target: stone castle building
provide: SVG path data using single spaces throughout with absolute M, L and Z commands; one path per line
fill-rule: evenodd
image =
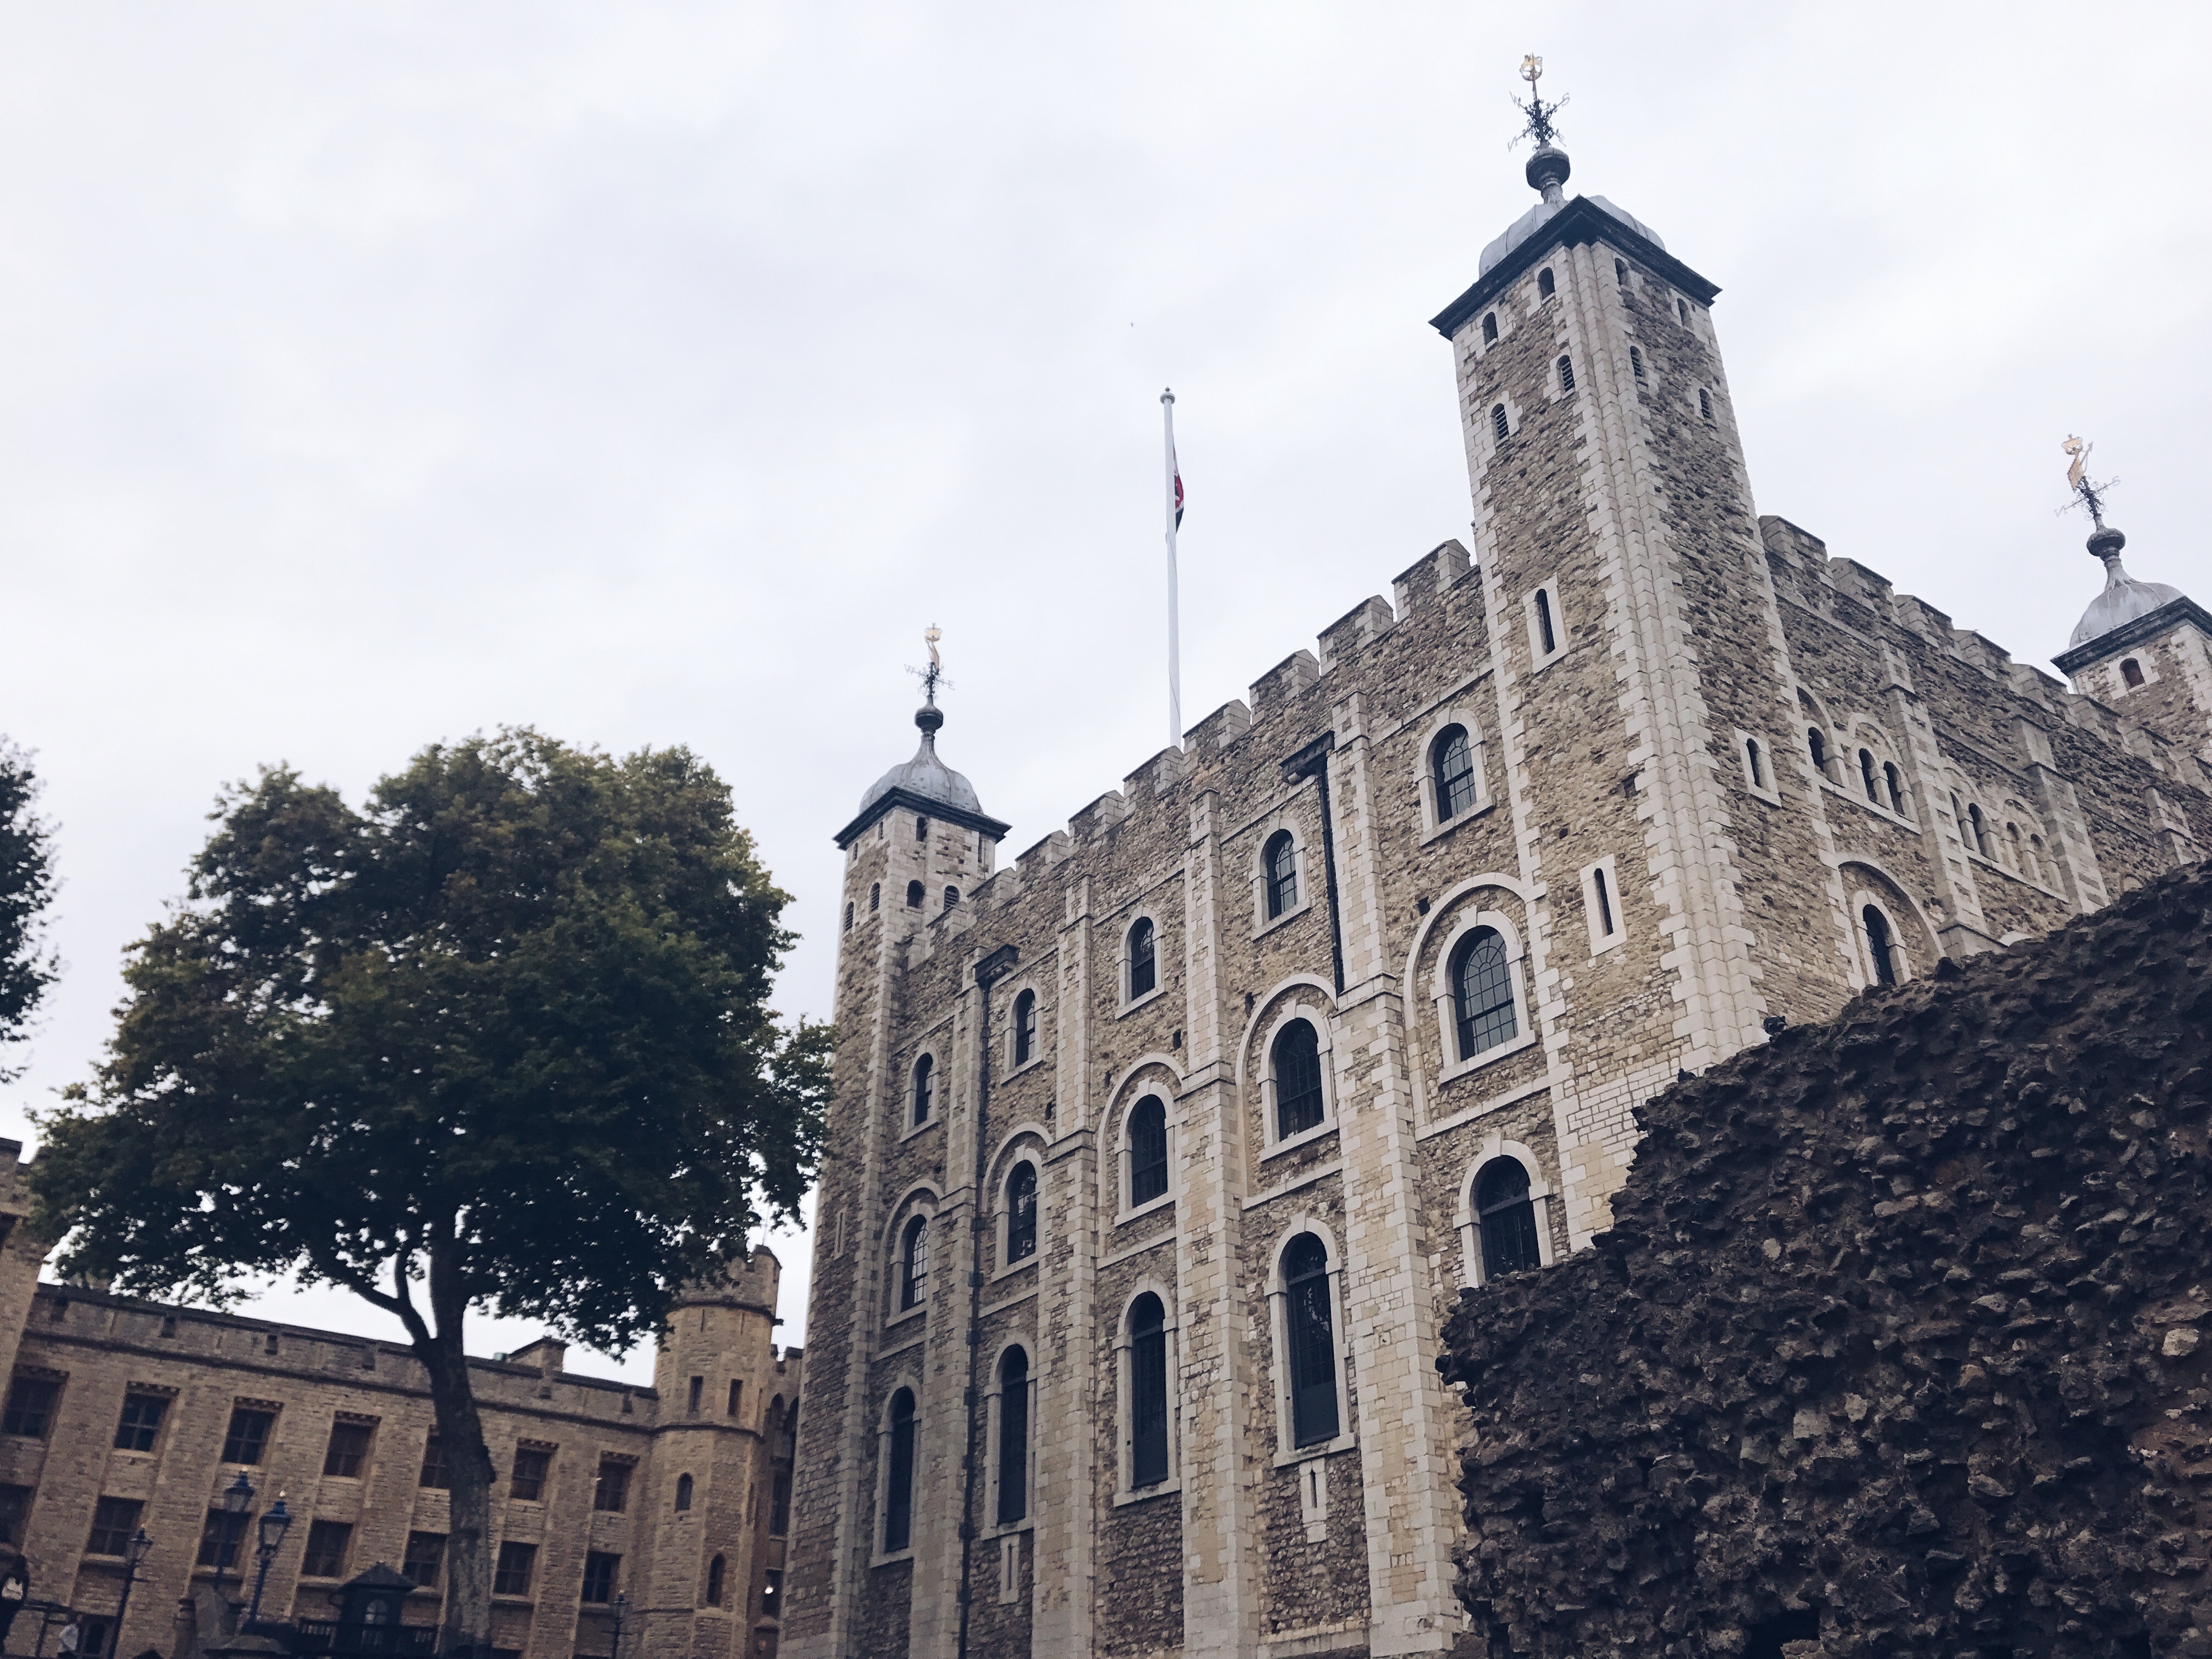
M 819 1201 L 786 1648 L 792 1659 L 1443 1653 L 1474 1642 L 1453 1593 L 1460 1406 L 1438 1384 L 1439 1329 L 1462 1285 L 1564 1259 L 1602 1231 L 1637 1144 L 1633 1109 L 1668 1083 L 1765 1040 L 1771 1022 L 1825 1020 L 1861 989 L 2042 933 L 2212 845 L 2212 617 L 2176 591 L 2129 579 L 2100 520 L 2107 580 L 2051 679 L 1753 502 L 1713 319 L 1716 287 L 1603 197 L 1565 198 L 1566 156 L 1545 142 L 1528 166 L 1541 200 L 1484 251 L 1476 282 L 1436 319 L 1457 375 L 1474 507 L 1474 548 L 1443 544 L 1167 750 L 1000 871 L 1002 823 L 937 756 L 933 699 L 916 756 L 872 787 L 846 828 L 836 1087 Z
M 38 1282 L 48 1247 L 30 1233 L 18 1142 L 0 1144 L 0 1356 L 10 1380 L 0 1425 L 0 1540 L 26 1559 L 31 1603 L 15 1621 L 6 1651 L 52 1654 L 68 1612 L 85 1617 L 84 1655 L 177 1654 L 180 1599 L 217 1583 L 234 1601 L 252 1592 L 258 1520 L 281 1495 L 294 1522 L 271 1562 L 262 1603 L 264 1618 L 332 1620 L 340 1585 L 379 1562 L 413 1580 L 404 1622 L 441 1623 L 448 1504 L 427 1378 L 406 1346 Z M 678 1299 L 648 1388 L 566 1372 L 563 1343 L 548 1337 L 503 1358 L 471 1361 L 493 1468 L 494 1642 L 517 1659 L 612 1655 L 619 1609 L 623 1656 L 771 1659 L 776 1651 L 802 1354 L 772 1344 L 780 1265 L 764 1249 L 725 1285 Z M 222 1495 L 242 1477 L 255 1493 L 237 1526 L 227 1521 Z M 117 1631 L 131 1538 L 151 1540 Z

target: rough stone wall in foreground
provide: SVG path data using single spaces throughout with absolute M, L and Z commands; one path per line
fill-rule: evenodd
M 1462 1293 L 1439 1368 L 1466 1393 L 1476 1433 L 1461 1459 L 1467 1520 L 1459 1592 L 1496 1655 L 1754 1655 L 1816 1636 L 1825 1656 L 2212 1654 L 2200 1487 L 2212 1480 L 2212 1399 L 2201 1334 L 2211 1316 L 2212 866 L 2184 868 L 2044 939 L 1854 1000 L 1831 1024 L 1795 1029 L 1652 1100 L 1613 1229 L 1565 1266 Z

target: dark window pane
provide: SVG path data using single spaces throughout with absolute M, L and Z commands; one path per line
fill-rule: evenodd
M 114 1442 L 116 1449 L 140 1452 L 153 1451 L 168 1402 L 165 1396 L 133 1394 L 126 1396 Z
M 1889 927 L 1881 911 L 1869 905 L 1863 912 L 1869 956 L 1880 986 L 1894 986 L 1897 981 Z
M 1304 1447 L 1333 1439 L 1339 1431 L 1340 1420 L 1326 1250 L 1318 1237 L 1306 1232 L 1293 1239 L 1284 1252 L 1283 1267 L 1285 1290 L 1294 1444 Z
M 1009 1265 L 1033 1255 L 1036 1247 L 1036 1177 L 1035 1166 L 1024 1161 L 1016 1164 L 1006 1182 L 1007 1230 L 1006 1234 L 1006 1261 Z
M 708 1571 L 705 1601 L 707 1606 L 719 1607 L 723 1605 L 726 1570 L 726 1558 L 718 1554 L 711 1561 Z
M 234 1516 L 218 1508 L 207 1511 L 196 1560 L 199 1566 L 228 1570 L 236 1567 L 240 1546 L 252 1518 L 244 1515 Z
M 46 1434 L 59 1394 L 59 1383 L 49 1379 L 19 1376 L 13 1381 L 0 1431 L 5 1434 L 43 1439 Z
M 902 1310 L 922 1305 L 927 1297 L 929 1262 L 928 1226 L 926 1218 L 915 1217 L 908 1223 L 903 1233 L 900 1273 L 899 1306 Z
M 914 1397 L 908 1390 L 902 1389 L 894 1396 L 890 1408 L 883 1545 L 886 1553 L 908 1548 L 911 1536 L 912 1498 L 915 1427 Z
M 495 1595 L 525 1596 L 531 1593 L 537 1547 L 532 1544 L 508 1541 L 501 1543 L 495 1564 L 493 1589 Z
M 441 1436 L 434 1431 L 427 1438 L 424 1455 L 418 1479 L 418 1485 L 424 1488 L 451 1489 L 450 1469 Z
M 1324 1097 L 1316 1031 L 1309 1021 L 1298 1019 L 1289 1022 L 1275 1042 L 1274 1062 L 1279 1138 L 1286 1138 L 1319 1126 L 1324 1117 Z
M 1474 929 L 1460 948 L 1452 978 L 1461 1060 L 1469 1059 L 1507 1042 L 1518 1034 L 1510 969 L 1503 939 L 1493 928 Z
M 551 1452 L 542 1449 L 518 1448 L 514 1455 L 510 1481 L 510 1498 L 520 1501 L 542 1502 L 549 1474 Z
M 125 1556 L 129 1540 L 137 1527 L 142 1506 L 137 1500 L 104 1497 L 98 1499 L 85 1553 L 91 1555 L 118 1557 Z
M 769 1531 L 772 1535 L 781 1536 L 788 1533 L 789 1510 L 792 1490 L 792 1475 L 787 1472 L 776 1474 L 773 1484 Z
M 1028 1063 L 1034 1053 L 1036 1033 L 1036 998 L 1033 992 L 1024 991 L 1016 999 L 1013 1012 L 1013 1029 L 1014 1063 L 1018 1066 Z
M 930 1119 L 933 1106 L 933 1057 L 925 1054 L 915 1061 L 913 1074 L 912 1101 L 912 1122 L 917 1126 Z
M 1167 1137 L 1164 1104 L 1157 1097 L 1146 1096 L 1133 1109 L 1129 1121 L 1130 1206 L 1133 1207 L 1165 1195 L 1169 1184 Z
M 608 1459 L 602 1461 L 599 1468 L 595 1486 L 593 1507 L 595 1510 L 605 1512 L 622 1512 L 626 1510 L 627 1491 L 632 1467 L 626 1462 Z
M 782 1571 L 778 1569 L 766 1569 L 763 1574 L 761 1613 L 762 1618 L 775 1618 L 780 1616 L 781 1595 L 783 1576 Z
M 695 1488 L 694 1478 L 689 1474 L 679 1474 L 675 1494 L 674 1507 L 678 1511 L 688 1511 L 692 1508 Z
M 1478 781 L 1469 738 L 1464 728 L 1454 726 L 1440 735 L 1435 747 L 1434 789 L 1438 822 L 1449 821 L 1472 808 L 1478 800 Z
M 1166 1340 L 1164 1310 L 1158 1297 L 1147 1292 L 1133 1304 L 1130 1315 L 1130 1378 L 1131 1486 L 1137 1491 L 1163 1483 L 1169 1475 L 1169 1438 Z
M 1516 1158 L 1500 1158 L 1492 1161 L 1478 1177 L 1475 1195 L 1485 1280 L 1540 1265 L 1535 1215 L 1527 1172 Z
M 439 1582 L 447 1540 L 445 1535 L 422 1532 L 410 1532 L 406 1544 L 402 1572 L 413 1583 L 422 1588 L 434 1588 Z
M 334 1425 L 326 1452 L 324 1473 L 328 1477 L 360 1478 L 369 1453 L 374 1433 L 371 1425 L 340 1422 Z
M 274 1423 L 273 1413 L 240 1407 L 234 1410 L 222 1449 L 222 1461 L 230 1464 L 257 1465 L 262 1462 L 270 1431 Z
M 1025 1352 L 1018 1348 L 1009 1351 L 1001 1363 L 997 1519 L 1000 1525 L 1011 1525 L 1026 1518 L 1027 1468 L 1029 1458 L 1029 1364 Z
M 619 1555 L 601 1552 L 588 1552 L 586 1558 L 580 1600 L 585 1603 L 597 1605 L 610 1603 L 613 1600 L 621 1559 Z
M 318 1520 L 311 1524 L 301 1569 L 302 1577 L 336 1578 L 345 1577 L 346 1559 L 353 1528 L 349 1523 Z
M 14 1485 L 0 1485 L 0 1543 L 20 1547 L 23 1540 L 23 1530 L 33 1493 L 33 1488 Z
M 1264 880 L 1267 915 L 1271 919 L 1281 916 L 1297 905 L 1298 895 L 1294 841 L 1288 830 L 1279 832 L 1269 841 L 1264 853 Z
M 1139 920 L 1130 929 L 1127 938 L 1128 960 L 1128 998 L 1132 1000 L 1153 990 L 1157 983 L 1154 926 L 1150 920 Z

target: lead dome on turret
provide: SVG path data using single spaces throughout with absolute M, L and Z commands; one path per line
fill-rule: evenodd
M 976 793 L 966 776 L 945 765 L 934 750 L 935 734 L 943 724 L 944 715 L 932 702 L 916 711 L 915 720 L 923 736 L 913 757 L 889 769 L 864 793 L 859 810 L 862 815 L 896 789 L 968 812 L 980 814 L 983 811 Z

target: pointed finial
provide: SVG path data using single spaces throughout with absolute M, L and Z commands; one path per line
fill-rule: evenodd
M 925 669 L 910 668 L 907 670 L 922 682 L 925 693 L 924 705 L 915 714 L 915 724 L 922 730 L 925 746 L 933 746 L 934 734 L 944 724 L 944 715 L 935 704 L 935 691 L 941 686 L 949 687 L 951 683 L 943 674 L 939 643 L 942 637 L 942 630 L 933 623 L 926 629 L 922 636 L 929 654 L 929 665 Z
M 1526 126 L 1509 144 L 1509 149 L 1524 137 L 1534 138 L 1536 145 L 1524 172 L 1530 187 L 1539 191 L 1547 204 L 1559 205 L 1562 198 L 1561 187 L 1571 173 L 1568 156 L 1553 142 L 1558 135 L 1553 118 L 1568 100 L 1545 102 L 1537 88 L 1544 69 L 1540 55 L 1525 55 L 1519 74 L 1532 88 L 1528 101 L 1514 100 L 1526 118 Z
M 2119 481 L 2116 478 L 2100 481 L 2089 477 L 2086 464 L 2094 445 L 2070 434 L 2061 447 L 2069 459 L 2067 477 L 2073 497 L 2060 512 L 2085 508 L 2092 518 L 2094 528 L 2087 544 L 2089 550 L 2106 565 L 2108 585 L 2128 580 L 2118 560 L 2126 540 L 2120 530 L 2106 526 L 2103 519 L 2104 495 Z

